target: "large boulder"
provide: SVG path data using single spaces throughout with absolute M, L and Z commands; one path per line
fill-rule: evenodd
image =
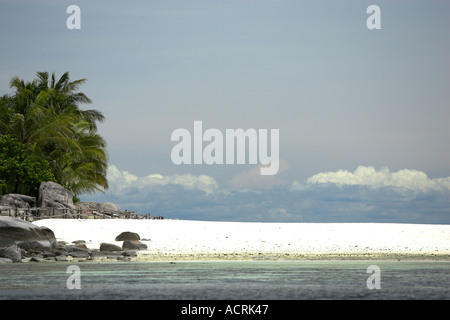
M 136 240 L 140 240 L 140 238 L 139 234 L 133 232 L 125 231 L 118 235 L 115 239 L 115 241 Z
M 42 182 L 39 189 L 38 204 L 39 207 L 44 208 L 73 209 L 76 209 L 76 207 L 73 203 L 73 196 L 72 192 L 66 189 L 57 183 L 48 181 L 50 182 Z
M 0 199 L 0 206 L 7 206 L 17 208 L 29 208 L 35 204 L 36 202 L 36 198 L 34 197 L 29 196 L 20 194 L 4 194 Z
M 3 243 L 2 247 L 10 246 L 13 242 L 18 245 L 25 243 L 31 243 L 35 241 L 38 241 L 42 247 L 46 247 L 50 248 L 56 245 L 56 239 L 54 234 L 52 230 L 46 227 L 40 227 L 35 225 L 30 222 L 25 221 L 12 217 L 4 216 L 0 216 L 0 243 Z

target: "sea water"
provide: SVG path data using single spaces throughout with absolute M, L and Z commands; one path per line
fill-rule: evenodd
M 202 261 L 190 262 L 180 261 L 178 262 L 133 262 L 7 263 L 0 264 L 0 299 L 135 299 L 194 300 L 198 299 L 217 300 L 257 300 L 350 299 L 449 299 L 450 269 L 450 262 L 444 261 Z M 374 265 L 379 267 L 378 279 L 379 289 L 369 285 L 374 275 L 369 267 Z M 74 265 L 78 266 L 78 274 L 73 273 L 69 267 Z M 78 288 L 69 285 L 73 279 L 78 281 Z

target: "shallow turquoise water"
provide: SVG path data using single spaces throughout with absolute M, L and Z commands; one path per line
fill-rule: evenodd
M 195 299 L 227 300 L 254 299 L 270 300 L 329 299 L 449 299 L 450 269 L 450 262 L 400 261 L 391 262 L 387 261 L 223 261 L 203 262 L 81 262 L 76 265 L 80 268 L 79 279 L 80 289 L 67 289 L 67 278 L 73 274 L 67 272 L 67 268 L 75 263 L 32 263 L 0 264 L 0 299 L 162 299 L 166 300 Z M 380 269 L 380 289 L 367 289 L 367 278 L 372 275 L 366 271 L 370 265 L 377 265 Z

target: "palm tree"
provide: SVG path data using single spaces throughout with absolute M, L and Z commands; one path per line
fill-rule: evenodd
M 55 75 L 53 72 L 50 80 L 47 72 L 38 72 L 37 86 L 43 91 L 48 92 L 50 100 L 49 103 L 52 109 L 57 113 L 70 113 L 78 116 L 79 120 L 83 120 L 88 122 L 90 126 L 89 130 L 97 131 L 97 127 L 96 122 L 104 122 L 104 117 L 102 113 L 96 110 L 80 110 L 78 104 L 93 103 L 83 92 L 77 92 L 78 88 L 88 80 L 86 79 L 81 79 L 74 81 L 70 81 L 68 72 L 64 73 L 58 81 L 55 80 Z
M 92 193 L 96 191 L 102 191 L 101 188 L 108 189 L 108 182 L 105 174 L 108 166 L 106 150 L 106 141 L 98 134 L 89 130 L 90 124 L 86 122 L 79 122 L 73 126 L 73 131 L 75 135 L 79 148 L 73 148 L 64 154 L 62 158 L 60 170 L 60 182 L 76 194 L 85 193 Z
M 17 77 L 12 78 L 10 87 L 15 89 L 14 94 L 0 97 L 0 135 L 13 134 L 18 137 L 19 142 L 27 146 L 28 150 L 41 156 L 50 163 L 53 174 L 58 182 L 76 194 L 89 193 L 108 188 L 106 176 L 107 162 L 106 142 L 97 132 L 97 122 L 102 122 L 105 118 L 99 110 L 83 110 L 79 109 L 80 104 L 91 103 L 90 99 L 83 93 L 78 91 L 79 87 L 86 82 L 86 79 L 70 81 L 69 72 L 64 73 L 57 81 L 53 72 L 50 79 L 47 72 L 37 72 L 37 78 L 30 82 L 25 82 Z
M 70 144 L 69 136 L 71 135 L 70 126 L 76 119 L 74 115 L 69 113 L 56 113 L 53 109 L 48 107 L 49 97 L 48 92 L 39 90 L 36 80 L 26 83 L 15 76 L 11 81 L 11 88 L 15 88 L 16 92 L 12 96 L 4 95 L 2 98 L 3 102 L 0 106 L 0 134 L 13 134 L 17 136 L 19 141 L 24 144 L 31 150 L 38 150 L 50 142 L 56 142 Z

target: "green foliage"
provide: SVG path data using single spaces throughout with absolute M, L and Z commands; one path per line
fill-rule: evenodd
M 19 193 L 37 196 L 40 184 L 44 181 L 56 181 L 49 167 L 49 163 L 44 159 L 34 154 L 27 152 L 25 145 L 19 142 L 15 136 L 11 135 L 2 135 L 0 138 L 0 194 L 11 193 Z
M 91 103 L 90 99 L 83 93 L 77 90 L 87 79 L 70 81 L 68 72 L 64 73 L 60 79 L 56 79 L 55 74 L 50 75 L 46 72 L 37 72 L 37 78 L 30 82 L 25 82 L 17 77 L 11 78 L 11 86 L 14 90 L 13 94 L 0 97 L 0 135 L 15 135 L 19 141 L 33 157 L 26 161 L 33 161 L 27 165 L 22 160 L 22 176 L 28 171 L 30 183 L 36 180 L 36 166 L 41 160 L 46 160 L 55 180 L 75 194 L 89 193 L 108 188 L 108 182 L 106 178 L 107 162 L 106 142 L 97 132 L 97 123 L 104 120 L 102 113 L 96 110 L 81 110 L 78 104 Z M 9 175 L 7 180 L 0 180 L 0 187 L 9 189 L 12 179 Z M 15 157 L 10 156 L 10 161 L 18 161 Z M 40 171 L 39 178 L 44 174 Z
M 76 204 L 80 202 L 81 201 L 80 198 L 76 197 L 78 196 L 73 196 L 73 203 Z

